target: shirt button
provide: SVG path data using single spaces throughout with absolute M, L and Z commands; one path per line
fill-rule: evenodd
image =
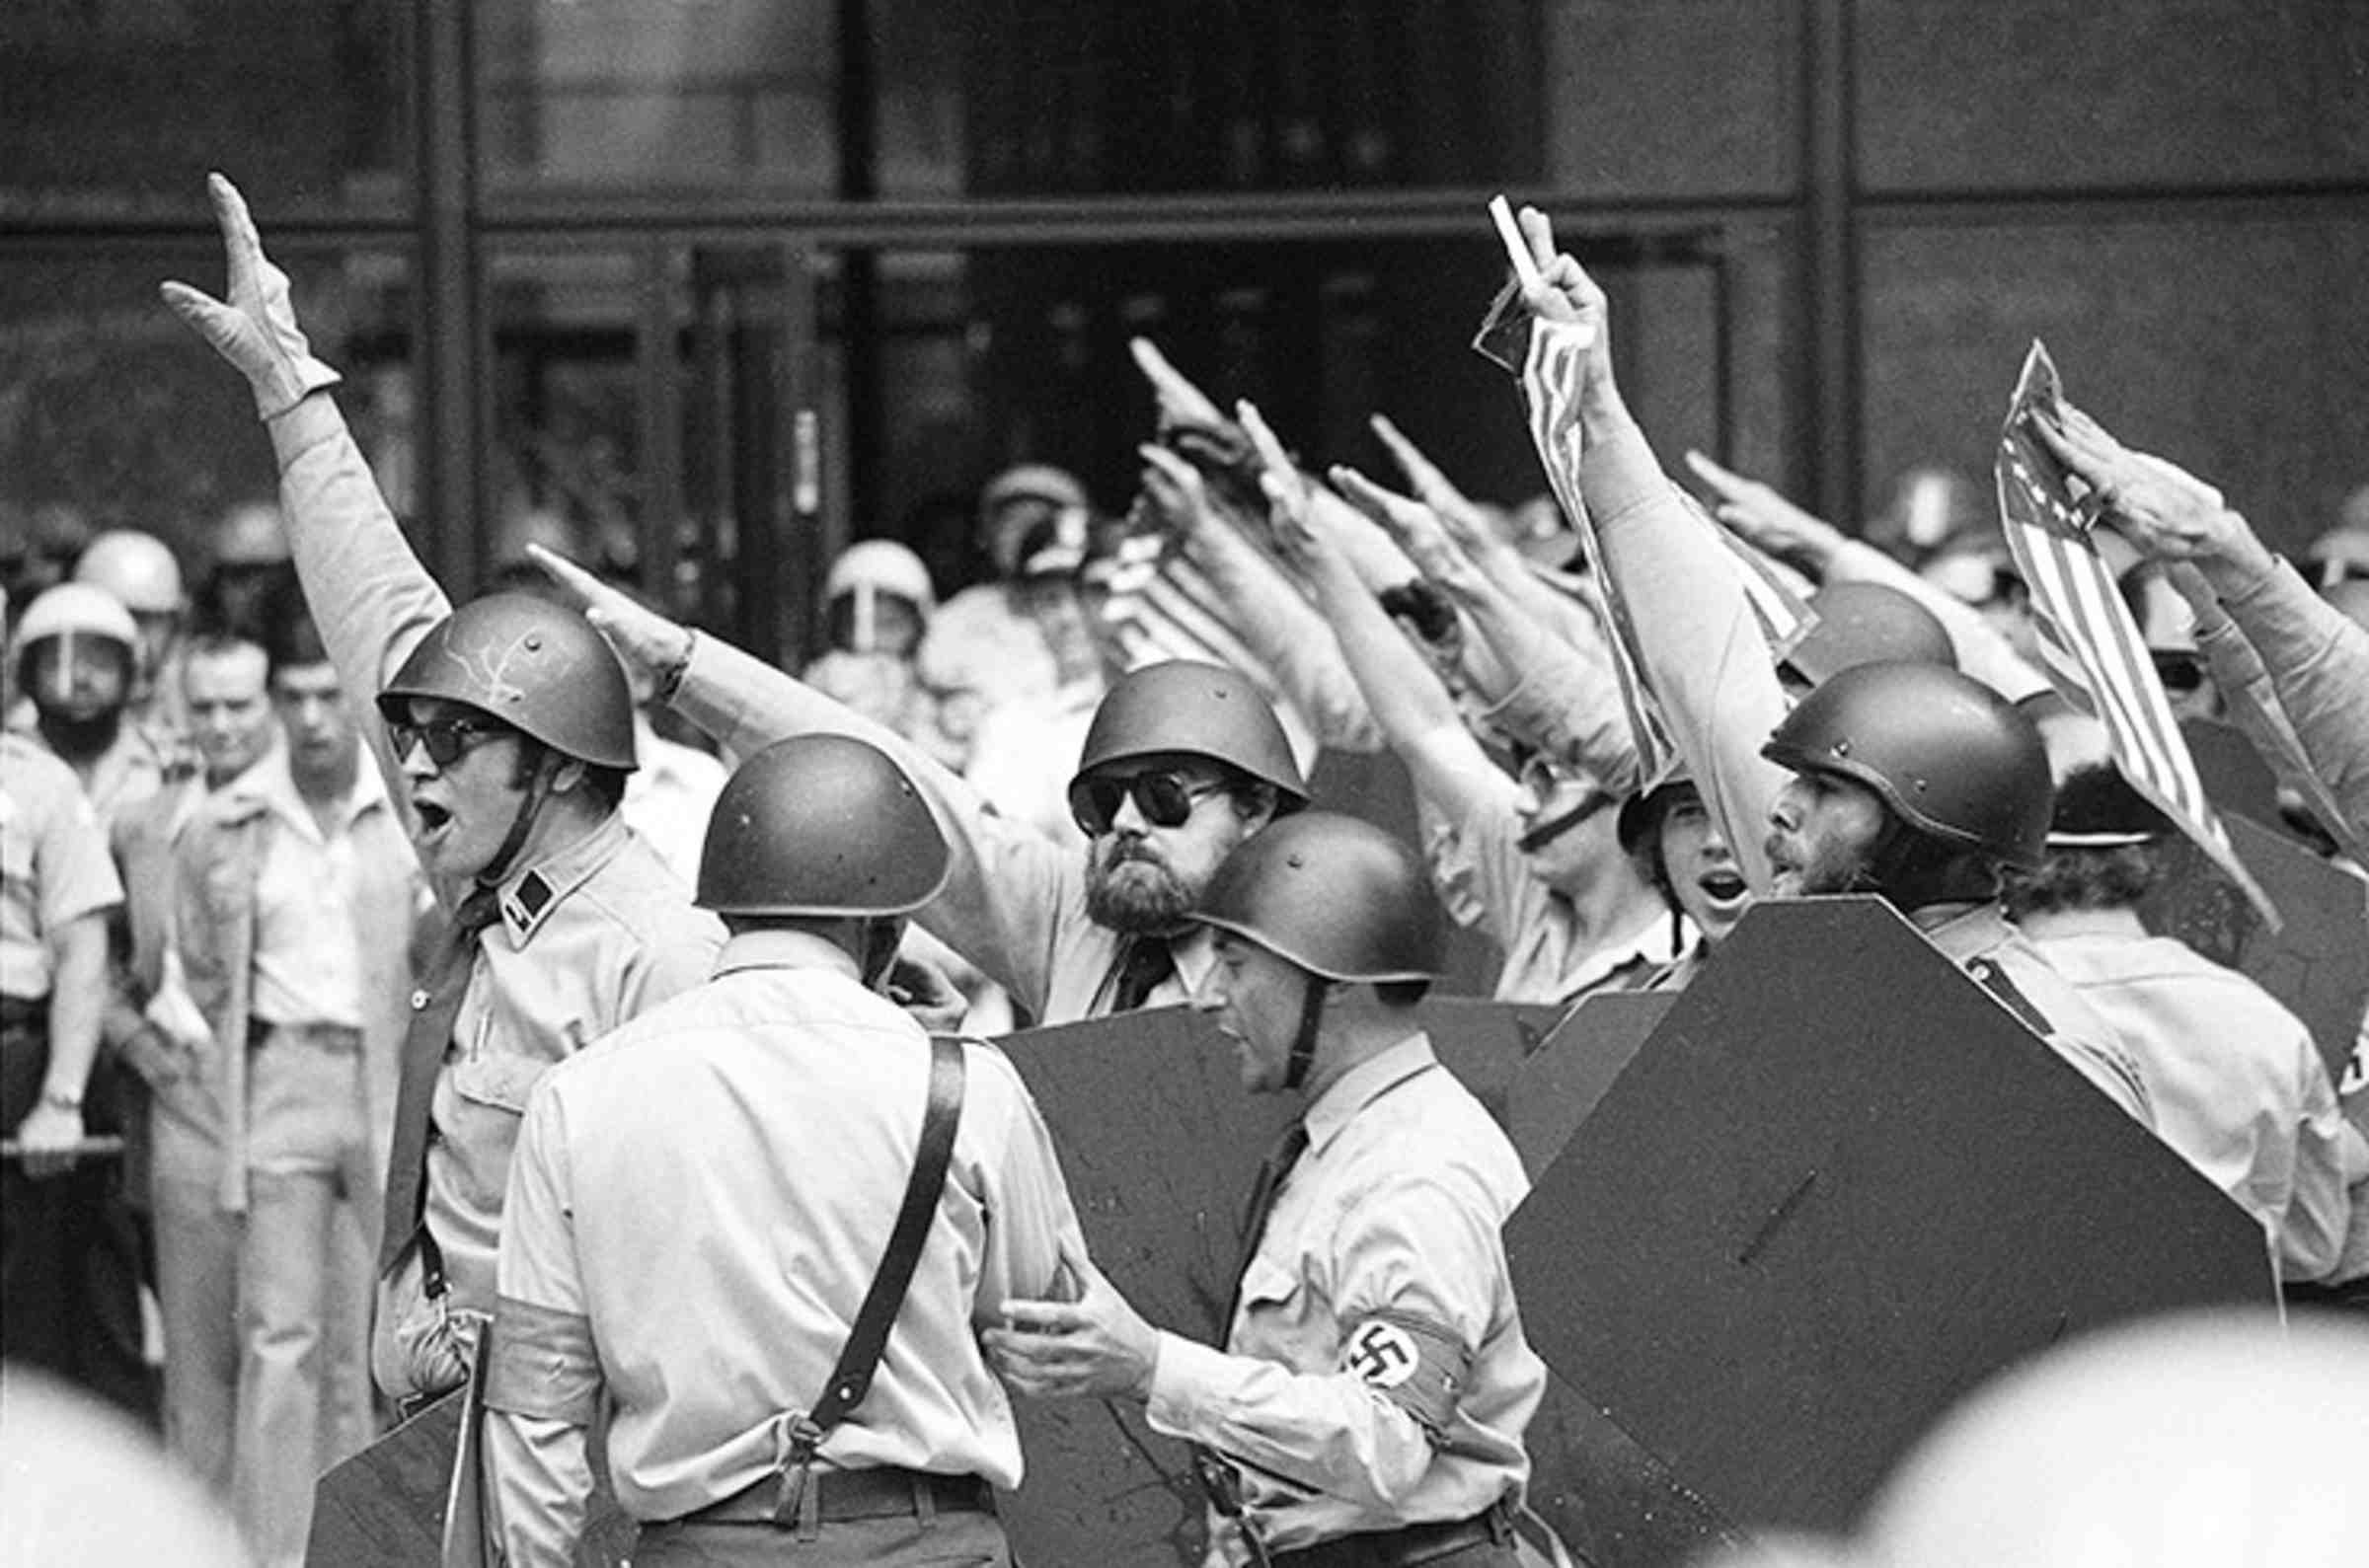
M 429 1003 L 430 997 L 429 992 L 425 989 L 415 989 L 411 995 L 410 1006 L 413 1011 L 423 1010 Z

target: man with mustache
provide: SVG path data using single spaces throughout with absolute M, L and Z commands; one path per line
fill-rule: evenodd
M 623 668 L 583 619 L 532 595 L 494 593 L 455 608 L 412 552 L 329 392 L 341 378 L 313 354 L 289 303 L 288 278 L 266 259 L 243 198 L 217 175 L 208 187 L 229 260 L 227 304 L 181 283 L 164 284 L 165 302 L 248 379 L 277 457 L 293 560 L 344 693 L 374 697 L 380 722 L 365 736 L 390 793 L 405 811 L 413 849 L 451 925 L 413 1004 L 390 1144 L 372 1358 L 379 1386 L 408 1407 L 461 1385 L 494 1294 L 494 1268 L 508 1165 L 529 1089 L 547 1068 L 645 1009 L 704 980 L 723 933 L 618 813 L 626 778 L 636 766 L 631 699 Z
M 1221 860 L 1251 834 L 1307 803 L 1307 788 L 1272 708 L 1247 675 L 1222 666 L 1182 659 L 1144 666 L 1116 681 L 1095 710 L 1068 792 L 1071 813 L 1088 840 L 1083 859 L 1035 830 L 997 815 L 970 785 L 898 735 L 735 647 L 667 620 L 548 552 L 530 551 L 627 659 L 648 665 L 674 709 L 736 754 L 748 755 L 792 734 L 836 733 L 863 739 L 890 755 L 929 799 L 952 844 L 953 865 L 945 891 L 914 919 L 1006 990 L 1034 1024 L 1056 1024 L 1187 1001 L 1214 964 L 1207 933 L 1185 918 Z

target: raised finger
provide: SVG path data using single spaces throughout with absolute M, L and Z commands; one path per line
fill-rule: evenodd
M 1279 440 L 1255 404 L 1246 399 L 1237 403 L 1237 417 L 1258 451 L 1264 466 L 1271 472 L 1288 474 L 1295 473 L 1292 462 Z
M 1743 496 L 1748 482 L 1738 475 L 1725 469 L 1708 456 L 1697 450 L 1689 449 L 1684 455 L 1687 465 L 1700 480 L 1725 499 L 1732 500 Z
M 217 172 L 208 174 L 207 185 L 209 198 L 225 245 L 230 295 L 234 300 L 242 297 L 245 290 L 255 284 L 262 258 L 261 241 L 249 208 L 238 188 L 224 176 Z
M 1222 411 L 1196 386 L 1181 373 L 1151 340 L 1139 336 L 1128 340 L 1131 357 L 1152 386 L 1169 413 L 1181 419 L 1220 426 L 1226 422 Z
M 1517 213 L 1517 222 L 1525 238 L 1529 243 L 1533 257 L 1543 275 L 1558 257 L 1551 220 L 1535 206 L 1525 204 Z
M 529 559 L 558 587 L 571 597 L 578 609 L 606 608 L 622 597 L 590 572 L 541 544 L 529 543 L 526 548 Z

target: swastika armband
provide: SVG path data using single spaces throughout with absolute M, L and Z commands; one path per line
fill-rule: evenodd
M 1407 1412 L 1435 1444 L 1442 1439 L 1452 1420 L 1474 1357 L 1452 1330 L 1437 1322 L 1404 1313 L 1375 1313 L 1357 1320 L 1342 1340 L 1337 1367 Z
M 489 1353 L 485 1402 L 488 1408 L 510 1414 L 589 1426 L 596 1410 L 602 1380 L 588 1318 L 502 1297 L 484 1353 Z

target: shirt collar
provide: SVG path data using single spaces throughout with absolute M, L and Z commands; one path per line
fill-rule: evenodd
M 1939 949 L 1956 963 L 1975 956 L 2018 934 L 1997 903 L 1931 905 L 1909 917 L 1911 923 Z
M 629 834 L 621 815 L 611 811 L 593 831 L 529 867 L 513 871 L 499 886 L 497 905 L 513 949 L 523 947 L 559 907 L 578 888 L 625 848 Z
M 309 836 L 319 837 L 318 820 L 293 782 L 287 746 L 276 739 L 263 756 L 222 786 L 225 796 L 265 807 Z M 388 803 L 385 786 L 375 767 L 360 753 L 357 742 L 355 778 L 337 813 L 341 826 L 348 826 L 367 812 Z
M 1426 1033 L 1417 1027 L 1405 1039 L 1357 1065 L 1333 1083 L 1309 1109 L 1304 1118 L 1312 1154 L 1319 1154 L 1361 1109 L 1414 1077 L 1440 1066 Z
M 1657 969 L 1671 965 L 1695 948 L 1700 933 L 1691 922 L 1657 910 L 1630 943 L 1604 945 L 1593 950 L 1581 964 L 1558 978 L 1561 996 L 1569 997 L 1594 988 L 1618 972 L 1634 967 Z
M 765 968 L 828 969 L 852 979 L 860 979 L 857 960 L 842 947 L 811 933 L 793 929 L 773 928 L 744 930 L 729 936 L 722 947 L 712 972 L 715 978 L 745 970 Z

